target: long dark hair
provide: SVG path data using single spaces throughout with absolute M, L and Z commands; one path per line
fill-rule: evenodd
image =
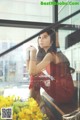
M 48 49 L 47 53 L 50 52 L 56 52 L 56 34 L 55 30 L 51 29 L 44 32 L 48 32 L 47 33 L 50 37 L 50 39 L 52 43 L 52 44 L 50 48 Z M 39 51 L 38 50 L 37 56 L 37 60 L 40 61 L 43 59 L 46 54 L 46 53 L 43 48 L 42 49 L 39 45 L 38 47 Z M 52 42 L 52 41 L 53 41 L 54 42 Z

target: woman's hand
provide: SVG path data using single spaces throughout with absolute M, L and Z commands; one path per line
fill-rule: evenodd
M 28 49 L 29 52 L 30 60 L 36 60 L 36 54 L 37 50 L 34 46 L 30 46 Z
M 35 47 L 34 46 L 30 46 L 29 48 L 30 52 L 36 53 L 37 51 Z
M 37 51 L 37 49 L 33 46 L 28 47 L 27 50 L 26 48 L 27 52 L 32 52 L 36 53 Z

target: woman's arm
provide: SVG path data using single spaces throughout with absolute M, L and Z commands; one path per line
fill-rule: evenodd
M 28 71 L 30 75 L 35 75 L 39 73 L 44 69 L 45 69 L 48 64 L 53 61 L 53 55 L 51 53 L 47 53 L 43 60 L 38 64 L 35 63 L 37 63 L 36 56 L 36 50 L 33 50 L 36 48 L 31 48 L 30 51 L 30 56 L 29 67 Z

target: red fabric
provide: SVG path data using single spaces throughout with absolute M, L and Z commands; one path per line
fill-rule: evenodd
M 40 90 L 40 86 L 41 87 L 54 99 L 57 103 L 66 103 L 70 101 L 71 101 L 72 98 L 74 93 L 74 87 L 72 78 L 70 72 L 69 68 L 66 63 L 60 63 L 56 65 L 52 63 L 51 64 L 47 66 L 46 70 L 48 74 L 48 76 L 46 75 L 42 72 L 36 76 L 30 76 L 30 84 L 29 88 L 30 88 L 34 87 L 36 91 L 37 90 Z M 51 75 L 54 80 L 51 80 L 51 78 L 49 78 L 49 75 Z

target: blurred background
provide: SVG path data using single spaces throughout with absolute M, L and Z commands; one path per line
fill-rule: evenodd
M 77 4 L 78 2 L 79 4 L 75 5 L 41 5 L 41 0 L 0 0 L 0 54 L 10 48 L 16 45 L 22 41 L 28 38 L 37 33 L 46 27 L 54 23 L 54 24 L 64 18 L 80 9 L 80 5 L 80 1 L 76 0 Z M 24 99 L 26 99 L 29 95 L 29 88 L 28 90 L 29 82 L 29 76 L 26 67 L 26 49 L 27 49 L 29 45 L 34 45 L 37 49 L 37 37 L 17 48 L 11 52 L 0 57 L 0 94 L 5 96 L 14 94 L 20 96 Z M 67 20 L 60 24 L 61 25 L 57 28 L 58 32 L 58 37 L 60 45 L 60 47 L 62 51 L 68 58 L 70 62 L 70 66 L 74 68 L 76 70 L 75 71 L 72 75 L 74 81 L 78 80 L 79 79 L 80 81 L 80 13 Z M 47 2 L 62 2 L 62 0 L 48 0 Z M 64 2 L 68 2 L 71 0 L 63 0 Z

